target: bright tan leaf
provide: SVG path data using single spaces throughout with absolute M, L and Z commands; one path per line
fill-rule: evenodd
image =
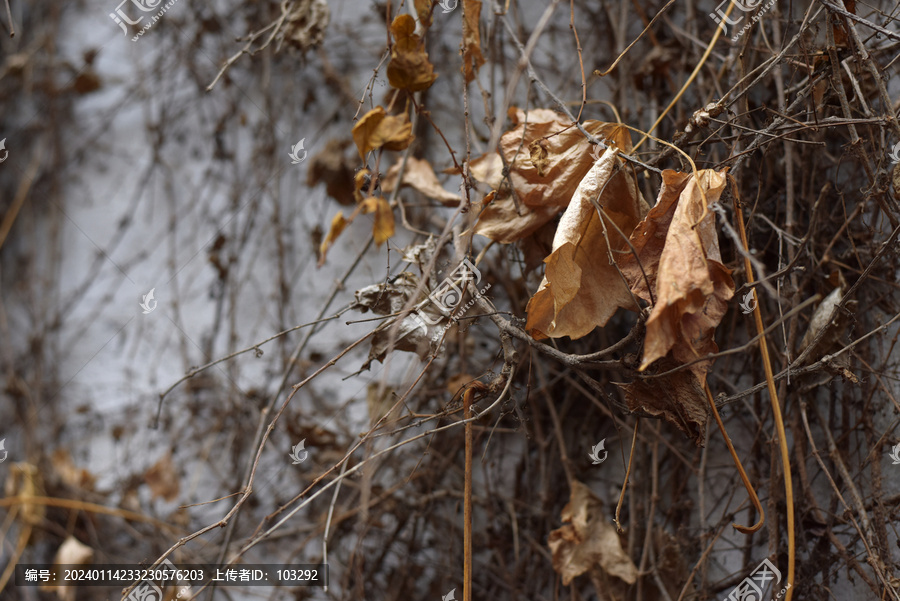
M 330 247 L 349 223 L 345 218 L 342 211 L 338 211 L 332 220 L 329 231 L 320 248 L 318 266 L 321 267 L 325 261 L 327 252 Z
M 472 81 L 480 68 L 485 62 L 481 50 L 479 24 L 482 5 L 481 0 L 463 0 L 463 63 L 462 70 L 467 83 Z
M 414 158 L 409 156 L 403 173 L 402 185 L 412 187 L 427 197 L 438 201 L 447 206 L 458 206 L 460 199 L 458 195 L 444 189 L 428 161 Z M 397 182 L 397 178 L 402 162 L 402 156 L 388 171 L 381 183 L 382 190 L 387 193 L 393 192 Z
M 82 543 L 71 534 L 62 544 L 58 549 L 55 555 L 53 563 L 58 574 L 63 565 L 77 566 L 78 565 L 89 565 L 92 561 L 94 553 L 92 548 Z M 77 587 L 64 584 L 60 585 L 43 585 L 39 588 L 43 590 L 55 590 L 60 601 L 74 601 L 76 597 L 76 593 Z
M 377 106 L 365 114 L 354 126 L 352 130 L 352 135 L 363 161 L 365 161 L 365 156 L 369 151 L 380 148 L 388 150 L 398 151 L 406 149 L 415 137 L 412 133 L 412 126 L 406 114 L 395 116 L 386 115 L 383 107 Z
M 710 205 L 718 200 L 725 186 L 725 171 L 701 170 L 695 177 L 666 170 L 663 174 L 664 181 L 657 204 L 630 236 L 647 279 L 642 274 L 633 256 L 626 256 L 620 264 L 636 295 L 650 301 L 646 280 L 654 291 L 654 305 L 646 325 L 646 336 L 641 371 L 671 351 L 674 359 L 683 364 L 718 350 L 714 340 L 715 328 L 724 316 L 728 300 L 734 295 L 734 284 L 728 269 L 721 262 L 714 212 L 708 211 L 702 221 L 698 224 L 705 210 L 700 188 L 706 192 L 706 202 Z M 709 362 L 701 362 L 690 366 L 700 382 L 704 381 Z
M 674 425 L 699 446 L 704 444 L 708 415 L 708 406 L 702 383 L 694 372 L 687 368 L 666 376 L 635 381 L 629 384 L 619 384 L 624 393 L 626 404 L 630 411 L 659 418 L 663 418 Z M 661 362 L 660 369 L 665 372 L 676 367 L 680 364 L 667 357 Z
M 170 502 L 177 498 L 180 490 L 178 476 L 170 453 L 167 453 L 144 473 L 144 480 L 148 485 L 154 498 L 160 497 Z
M 630 172 L 624 169 L 615 149 L 607 149 L 580 183 L 571 202 L 562 217 L 553 240 L 553 251 L 545 261 L 547 265 L 544 278 L 539 289 L 528 303 L 526 329 L 535 338 L 570 336 L 574 340 L 584 336 L 598 326 L 604 326 L 619 307 L 637 309 L 628 286 L 609 257 L 628 247 L 625 237 L 629 235 L 648 209 Z M 606 215 L 602 220 L 592 201 L 597 198 Z
M 391 26 L 391 32 L 394 36 L 395 42 L 391 50 L 391 60 L 387 68 L 388 81 L 392 87 L 413 92 L 428 89 L 433 83 L 437 77 L 429 60 L 420 36 L 415 34 L 415 20 L 411 15 L 403 14 L 395 18 Z
M 373 228 L 373 234 L 376 245 L 380 245 L 394 235 L 395 229 L 394 217 L 390 205 L 386 199 L 378 197 L 369 197 L 364 200 L 361 206 L 364 213 L 375 213 L 375 218 Z
M 576 577 L 585 573 L 599 571 L 630 584 L 635 584 L 638 574 L 637 567 L 624 550 L 615 527 L 605 518 L 602 501 L 587 486 L 573 479 L 571 496 L 561 515 L 564 525 L 549 534 L 548 545 L 551 551 L 554 570 L 562 576 L 562 582 L 565 587 Z

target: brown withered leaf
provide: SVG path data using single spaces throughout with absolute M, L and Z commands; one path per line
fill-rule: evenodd
M 391 32 L 394 37 L 395 42 L 391 50 L 391 60 L 387 68 L 388 81 L 392 87 L 413 92 L 428 89 L 433 83 L 437 77 L 425 51 L 424 44 L 419 36 L 415 34 L 415 20 L 411 15 L 403 14 L 396 17 L 391 26 Z
M 564 115 L 548 109 L 536 109 L 526 112 L 514 107 L 508 112 L 514 128 L 502 135 L 500 146 L 509 169 L 509 181 L 523 204 L 529 206 L 567 206 L 578 185 L 596 160 L 591 152 L 593 147 L 581 133 Z M 596 137 L 609 140 L 624 152 L 631 152 L 630 134 L 624 127 L 593 120 L 583 122 L 583 128 Z M 501 183 L 482 180 L 478 173 L 494 176 L 502 172 L 502 162 L 496 153 L 488 153 L 470 162 L 470 168 L 474 177 L 489 184 L 496 189 Z M 540 154 L 547 159 L 532 163 L 532 147 L 536 142 L 542 147 Z
M 170 453 L 167 453 L 144 473 L 144 479 L 150 488 L 153 498 L 161 497 L 170 502 L 177 498 L 180 490 L 178 476 Z
M 376 245 L 380 245 L 395 234 L 395 223 L 393 214 L 390 205 L 386 199 L 379 197 L 370 197 L 365 199 L 361 205 L 362 212 L 366 214 L 373 213 L 375 214 L 373 229 L 373 234 Z
M 432 23 L 432 18 L 433 2 L 430 0 L 414 0 L 414 5 L 418 18 L 424 29 L 426 29 L 430 27 Z
M 606 150 L 579 184 L 572 200 L 562 217 L 553 240 L 553 252 L 544 260 L 547 266 L 544 279 L 526 308 L 528 316 L 525 329 L 536 339 L 567 336 L 576 339 L 584 336 L 598 326 L 604 326 L 619 308 L 638 309 L 626 283 L 610 259 L 610 254 L 627 248 L 627 237 L 646 213 L 648 209 L 629 170 L 624 169 L 615 149 Z M 597 198 L 606 216 L 601 218 L 592 201 Z
M 406 315 L 400 324 L 396 336 L 392 339 L 391 334 L 392 326 L 387 326 L 379 329 L 374 336 L 368 358 L 362 369 L 367 369 L 373 360 L 382 361 L 390 349 L 401 351 L 414 352 L 424 359 L 431 352 L 431 340 L 442 317 L 439 313 L 434 312 L 432 303 L 426 303 L 422 310 L 428 322 L 418 319 L 415 312 Z M 355 292 L 355 302 L 352 308 L 365 312 L 371 309 L 377 315 L 390 315 L 400 312 L 413 297 L 417 303 L 425 297 L 424 291 L 416 292 L 419 286 L 419 279 L 414 273 L 403 272 L 389 283 L 373 284 Z
M 674 425 L 699 446 L 703 445 L 708 418 L 707 402 L 702 382 L 694 372 L 688 369 L 684 369 L 665 376 L 636 381 L 629 384 L 617 384 L 623 391 L 628 409 L 639 414 L 663 418 Z M 660 362 L 660 371 L 667 371 L 676 367 L 680 364 L 669 357 Z
M 492 194 L 477 205 L 483 208 L 473 231 L 497 242 L 506 244 L 525 238 L 552 220 L 559 212 L 559 207 L 541 207 L 531 208 L 520 205 L 521 212 L 517 213 L 513 198 L 508 195 L 504 198 L 498 198 Z
M 344 216 L 343 211 L 338 211 L 332 220 L 329 231 L 319 250 L 319 256 L 318 267 L 324 265 L 326 259 L 327 251 L 349 223 Z
M 616 528 L 604 517 L 602 500 L 582 483 L 573 479 L 570 500 L 564 508 L 561 517 L 566 524 L 549 534 L 548 545 L 551 551 L 554 570 L 561 575 L 564 587 L 569 585 L 574 578 L 590 571 L 593 578 L 599 572 L 630 584 L 635 584 L 638 574 L 637 567 L 623 549 Z
M 462 70 L 467 83 L 472 81 L 480 68 L 485 62 L 481 50 L 479 24 L 482 5 L 481 0 L 463 0 L 463 63 Z
M 324 149 L 310 159 L 310 163 L 307 173 L 307 186 L 314 186 L 321 182 L 325 182 L 327 194 L 342 205 L 354 205 L 354 187 L 353 183 L 354 173 L 353 166 L 346 156 L 344 152 L 350 142 L 346 139 L 333 139 L 328 141 Z
M 445 206 L 458 206 L 460 199 L 458 195 L 448 191 L 443 188 L 430 164 L 425 160 L 408 157 L 403 174 L 402 185 L 412 187 L 427 197 L 438 201 Z M 381 182 L 382 189 L 387 193 L 393 192 L 402 161 L 402 156 L 389 170 Z
M 715 328 L 725 314 L 728 300 L 734 295 L 734 284 L 729 271 L 721 262 L 714 212 L 706 210 L 700 188 L 706 192 L 706 202 L 710 205 L 718 200 L 725 186 L 725 171 L 699 170 L 697 177 L 667 171 L 663 175 L 664 181 L 657 204 L 630 236 L 646 276 L 645 280 L 633 255 L 624 257 L 620 265 L 636 294 L 649 301 L 647 279 L 655 292 L 654 305 L 646 325 L 646 335 L 641 371 L 671 351 L 673 358 L 683 364 L 718 350 L 714 340 Z M 699 362 L 690 367 L 702 384 L 710 362 Z
M 412 133 L 412 126 L 406 114 L 395 116 L 387 116 L 383 107 L 377 106 L 365 114 L 354 126 L 352 130 L 352 135 L 360 154 L 361 159 L 365 162 L 365 156 L 369 151 L 380 148 L 397 151 L 406 149 L 415 137 Z

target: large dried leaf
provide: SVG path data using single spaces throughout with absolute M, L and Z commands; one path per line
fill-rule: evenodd
M 463 0 L 463 64 L 462 69 L 466 82 L 471 82 L 485 61 L 481 51 L 479 23 L 482 4 L 481 0 Z
M 714 212 L 705 210 L 701 187 L 706 193 L 706 202 L 710 205 L 717 201 L 725 186 L 725 172 L 699 171 L 697 177 L 666 171 L 658 203 L 630 236 L 644 273 L 633 256 L 626 256 L 620 263 L 636 294 L 649 301 L 647 282 L 655 292 L 653 308 L 647 322 L 642 370 L 671 351 L 677 362 L 686 363 L 718 350 L 714 340 L 715 328 L 725 314 L 728 300 L 734 295 L 734 284 L 729 271 L 721 262 Z M 699 362 L 690 367 L 700 381 L 704 381 L 709 362 Z
M 388 79 L 391 86 L 398 89 L 403 89 L 412 92 L 428 89 L 437 77 L 429 60 L 420 36 L 415 34 L 415 19 L 406 13 L 395 18 L 391 26 L 391 32 L 396 40 L 391 51 L 391 60 L 387 68 Z
M 412 187 L 427 197 L 438 201 L 447 206 L 458 206 L 460 199 L 458 195 L 448 191 L 443 188 L 430 164 L 425 160 L 408 157 L 403 174 L 402 185 Z M 393 192 L 397 182 L 397 177 L 403 160 L 402 156 L 388 171 L 381 183 L 382 190 L 387 193 Z
M 528 206 L 567 206 L 577 187 L 595 161 L 592 147 L 582 133 L 563 115 L 548 109 L 535 109 L 527 112 L 512 107 L 508 113 L 515 127 L 502 135 L 500 146 L 510 172 L 509 181 L 522 203 Z M 630 133 L 624 127 L 592 120 L 583 123 L 584 129 L 596 137 L 606 139 L 626 153 L 631 149 Z M 502 162 L 496 153 L 489 153 L 472 161 L 470 168 L 474 177 L 497 189 L 500 184 L 497 180 L 498 166 L 502 170 Z M 488 180 L 479 177 L 482 173 L 491 176 Z
M 528 304 L 526 330 L 536 338 L 569 336 L 574 339 L 587 335 L 596 327 L 605 325 L 619 307 L 637 309 L 628 286 L 609 257 L 628 247 L 625 236 L 629 236 L 648 209 L 630 172 L 623 167 L 615 149 L 606 150 L 582 180 L 560 222 L 553 241 L 553 252 L 545 261 L 547 265 L 544 280 Z M 606 215 L 602 219 L 594 204 L 596 199 Z
M 574 578 L 589 571 L 599 571 L 633 585 L 638 577 L 638 570 L 623 548 L 615 527 L 604 518 L 602 501 L 586 486 L 577 480 L 573 480 L 572 491 L 569 502 L 562 511 L 562 520 L 567 523 L 560 528 L 551 532 L 548 539 L 548 545 L 551 551 L 554 570 L 561 575 L 564 587 L 569 585 Z
M 624 393 L 626 404 L 630 411 L 664 419 L 677 427 L 695 442 L 699 447 L 703 445 L 708 417 L 707 401 L 702 383 L 694 372 L 688 369 L 683 369 L 666 376 L 641 380 L 628 384 L 619 384 Z M 679 363 L 670 359 L 664 359 L 659 367 L 664 371 L 677 367 Z
M 365 156 L 369 151 L 380 148 L 397 151 L 406 149 L 414 138 L 412 134 L 412 126 L 406 114 L 395 116 L 386 115 L 383 107 L 377 106 L 365 114 L 354 126 L 352 130 L 352 135 L 361 157 L 365 162 Z
M 552 220 L 559 212 L 558 207 L 541 207 L 531 208 L 520 205 L 520 212 L 516 211 L 515 201 L 511 196 L 500 199 L 495 198 L 486 204 L 483 200 L 479 205 L 483 208 L 474 229 L 475 232 L 499 243 L 511 243 L 528 236 Z

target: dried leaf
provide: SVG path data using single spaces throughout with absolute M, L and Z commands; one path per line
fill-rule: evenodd
M 444 189 L 439 182 L 435 173 L 428 161 L 414 158 L 409 156 L 403 173 L 402 185 L 412 187 L 427 197 L 438 201 L 447 206 L 458 206 L 460 199 L 458 195 Z M 393 192 L 397 182 L 397 178 L 402 162 L 402 157 L 390 169 L 381 183 L 382 189 L 387 193 Z
M 45 496 L 45 491 L 39 470 L 35 465 L 23 462 L 18 462 L 10 465 L 9 472 L 4 486 L 6 497 L 19 497 L 26 499 Z M 26 501 L 20 503 L 22 521 L 27 524 L 32 525 L 39 524 L 44 518 L 46 510 L 45 504 Z
M 387 68 L 388 81 L 392 87 L 413 92 L 428 89 L 433 83 L 437 77 L 429 60 L 420 36 L 415 34 L 415 19 L 406 13 L 395 18 L 391 26 L 391 32 L 396 40 L 391 51 L 391 60 Z
M 545 261 L 547 265 L 545 275 L 540 287 L 528 304 L 526 330 L 535 338 L 570 336 L 574 340 L 584 336 L 598 326 L 604 326 L 619 307 L 638 310 L 627 284 L 610 260 L 610 254 L 627 248 L 627 241 L 619 232 L 628 236 L 648 210 L 629 171 L 622 167 L 616 149 L 609 148 L 597 161 L 580 183 L 571 202 L 562 217 L 553 240 L 553 251 Z M 596 198 L 607 216 L 601 218 L 593 202 Z
M 699 446 L 703 445 L 708 417 L 707 402 L 702 383 L 694 372 L 688 369 L 683 369 L 672 374 L 658 378 L 639 380 L 629 384 L 618 384 L 624 393 L 626 404 L 630 411 L 643 415 L 663 418 L 677 427 Z M 680 363 L 668 358 L 661 362 L 660 369 L 664 371 L 677 367 Z
M 386 199 L 378 197 L 369 197 L 364 200 L 362 204 L 362 210 L 365 214 L 374 213 L 375 217 L 373 228 L 373 235 L 377 246 L 381 244 L 394 235 L 395 229 L 394 217 L 390 205 Z
M 433 2 L 430 0 L 414 0 L 414 5 L 417 15 L 422 26 L 425 29 L 429 28 L 432 23 L 432 12 Z
M 377 106 L 365 114 L 354 126 L 352 130 L 352 135 L 363 161 L 365 161 L 365 155 L 372 150 L 380 148 L 397 151 L 406 149 L 414 138 L 412 134 L 412 126 L 406 114 L 395 116 L 386 115 L 383 107 Z
M 333 139 L 328 141 L 324 149 L 310 159 L 310 163 L 307 173 L 307 186 L 312 187 L 324 181 L 326 187 L 326 193 L 340 204 L 345 206 L 354 204 L 354 167 L 344 154 L 344 150 L 351 143 L 346 139 Z
M 594 148 L 579 130 L 573 126 L 566 116 L 547 109 L 534 109 L 527 112 L 512 107 L 508 113 L 515 127 L 502 135 L 500 146 L 509 169 L 509 181 L 523 204 L 530 206 L 567 206 L 578 185 L 595 161 Z M 631 149 L 630 133 L 623 127 L 592 120 L 584 122 L 583 127 L 594 136 L 606 139 L 626 153 Z M 470 167 L 474 177 L 480 181 L 479 170 L 493 177 L 487 183 L 496 189 L 500 184 L 498 174 L 502 173 L 502 160 L 494 153 L 489 153 L 472 161 Z M 536 164 L 532 162 L 531 149 L 535 143 L 540 144 L 543 158 Z
M 486 62 L 481 51 L 479 24 L 482 5 L 481 0 L 463 0 L 463 63 L 462 70 L 467 83 L 472 81 L 480 67 Z
M 319 250 L 319 257 L 318 266 L 321 267 L 325 261 L 327 252 L 330 247 L 345 228 L 349 222 L 344 218 L 343 211 L 338 211 L 332 220 L 329 231 Z
M 60 566 L 67 565 L 83 565 L 91 563 L 93 556 L 93 549 L 83 544 L 74 537 L 70 535 L 62 544 L 56 552 L 53 563 L 57 573 L 60 573 Z M 76 586 L 62 585 L 41 585 L 41 590 L 55 590 L 59 598 L 63 601 L 74 601 L 76 597 Z
M 403 272 L 387 284 L 377 284 L 368 286 L 356 292 L 353 308 L 365 312 L 370 309 L 378 315 L 391 315 L 402 310 L 411 299 L 415 298 L 416 303 L 424 298 L 424 291 L 416 292 L 419 286 L 419 278 L 410 272 Z M 393 340 L 391 336 L 392 325 L 381 329 L 374 335 L 368 359 L 362 368 L 368 368 L 373 360 L 382 361 L 390 349 L 417 353 L 421 358 L 425 358 L 431 351 L 431 338 L 434 327 L 423 325 L 414 312 L 404 317 Z M 427 303 L 422 310 L 430 322 L 438 323 L 442 316 L 431 311 L 431 303 Z
M 625 256 L 620 264 L 636 295 L 649 301 L 648 284 L 655 290 L 654 305 L 647 322 L 642 370 L 671 351 L 677 362 L 686 363 L 718 350 L 714 340 L 715 328 L 721 320 L 734 293 L 734 284 L 729 271 L 721 262 L 714 212 L 708 211 L 699 224 L 706 208 L 700 190 L 701 186 L 710 205 L 717 201 L 725 186 L 725 173 L 702 169 L 695 177 L 666 170 L 663 175 L 664 181 L 657 204 L 632 233 L 631 239 L 644 273 L 632 254 Z M 691 368 L 702 384 L 710 361 L 693 364 Z
M 286 5 L 292 9 L 286 16 L 283 25 L 279 31 L 279 42 L 285 41 L 292 46 L 304 52 L 310 48 L 319 45 L 324 40 L 325 32 L 330 20 L 330 11 L 327 0 L 300 0 Z
M 554 570 L 562 576 L 563 586 L 569 585 L 574 578 L 586 572 L 598 570 L 630 584 L 635 584 L 639 572 L 631 559 L 624 551 L 615 527 L 604 518 L 602 501 L 586 486 L 577 480 L 573 480 L 571 498 L 562 511 L 562 520 L 567 524 L 549 534 L 548 545 L 551 551 Z
M 480 212 L 474 231 L 479 234 L 497 242 L 506 244 L 525 238 L 552 220 L 560 212 L 558 207 L 541 207 L 531 208 L 520 205 L 521 213 L 517 213 L 513 198 L 507 194 L 506 198 L 497 198 L 496 193 L 492 192 L 478 205 L 484 209 Z
M 177 498 L 180 489 L 179 485 L 178 476 L 170 453 L 167 453 L 144 473 L 144 479 L 149 487 L 154 498 L 163 498 L 165 501 L 170 502 Z
M 75 466 L 69 453 L 64 449 L 58 449 L 51 455 L 51 462 L 55 471 L 63 482 L 71 488 L 78 489 L 93 490 L 96 479 L 88 470 L 82 468 L 80 469 Z

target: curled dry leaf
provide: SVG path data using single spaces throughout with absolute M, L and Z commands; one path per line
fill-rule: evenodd
M 666 170 L 663 174 L 663 183 L 657 203 L 632 233 L 631 242 L 638 256 L 624 255 L 620 265 L 636 295 L 654 304 L 646 325 L 646 335 L 641 371 L 671 351 L 674 359 L 681 363 L 686 363 L 718 350 L 714 337 L 715 327 L 719 324 L 734 293 L 734 284 L 729 271 L 721 262 L 714 212 L 708 211 L 701 193 L 702 188 L 709 206 L 718 200 L 725 186 L 725 171 L 701 170 L 695 176 Z M 695 363 L 690 368 L 703 383 L 710 361 Z
M 333 139 L 328 141 L 324 149 L 310 159 L 310 163 L 307 173 L 307 186 L 312 187 L 321 182 L 325 182 L 327 194 L 340 204 L 345 206 L 354 204 L 354 171 L 353 166 L 346 156 L 344 151 L 350 143 L 348 139 Z
M 629 384 L 618 384 L 624 394 L 627 407 L 632 413 L 664 419 L 677 427 L 698 446 L 703 446 L 708 418 L 708 407 L 703 385 L 695 373 L 687 368 L 662 377 L 635 381 Z M 661 371 L 667 371 L 681 364 L 669 358 L 661 360 L 660 367 Z
M 412 298 L 417 302 L 424 299 L 424 291 L 417 292 L 419 285 L 419 278 L 410 272 L 403 272 L 389 283 L 371 285 L 359 290 L 355 294 L 355 302 L 352 308 L 365 312 L 371 309 L 376 315 L 390 315 L 400 312 Z M 393 321 L 387 321 L 374 336 L 368 359 L 362 368 L 367 369 L 373 360 L 382 361 L 390 349 L 416 353 L 424 359 L 430 351 L 431 335 L 432 327 L 425 326 L 413 312 L 403 318 L 395 337 L 392 341 L 391 333 Z M 431 311 L 431 303 L 427 303 L 422 310 L 430 323 L 440 322 L 442 315 Z
M 354 126 L 352 130 L 353 139 L 358 149 L 361 159 L 365 162 L 365 155 L 372 150 L 380 148 L 397 151 L 406 149 L 414 138 L 412 131 L 412 126 L 406 114 L 395 116 L 387 116 L 383 107 L 377 106 L 365 114 Z
M 432 18 L 433 2 L 430 0 L 414 0 L 414 6 L 419 20 L 423 28 L 426 29 L 430 27 L 432 23 Z
M 534 109 L 527 112 L 514 107 L 508 112 L 514 127 L 501 136 L 500 146 L 510 172 L 509 180 L 522 204 L 532 207 L 543 206 L 566 207 L 573 196 L 576 188 L 595 161 L 591 145 L 584 136 L 564 115 L 548 109 Z M 608 140 L 625 153 L 631 150 L 630 133 L 623 127 L 589 119 L 583 125 L 584 129 L 597 137 Z M 496 153 L 489 153 L 472 161 L 470 168 L 473 176 L 497 189 L 500 184 L 496 175 L 502 172 L 503 165 Z M 537 162 L 532 160 L 534 144 L 540 148 Z M 480 172 L 493 177 L 489 180 L 479 178 Z
M 549 534 L 548 545 L 551 551 L 554 570 L 562 576 L 563 585 L 568 586 L 574 578 L 587 572 L 592 572 L 592 576 L 599 572 L 633 585 L 638 577 L 638 570 L 623 548 L 615 527 L 604 518 L 602 501 L 583 483 L 573 479 L 570 500 L 563 510 L 561 517 L 566 524 Z
M 609 148 L 583 178 L 561 220 L 553 240 L 552 253 L 544 260 L 547 266 L 544 278 L 538 290 L 528 303 L 526 330 L 535 338 L 570 336 L 573 340 L 584 336 L 598 326 L 604 326 L 619 307 L 638 310 L 627 284 L 610 258 L 628 247 L 626 238 L 646 213 L 648 209 L 630 172 L 624 168 L 614 148 Z M 602 219 L 593 201 L 601 206 L 605 214 Z
M 74 537 L 70 535 L 62 544 L 56 552 L 53 563 L 58 574 L 60 570 L 60 566 L 67 565 L 83 565 L 90 564 L 93 558 L 93 549 L 83 544 Z M 76 587 L 67 585 L 43 585 L 39 588 L 43 590 L 55 590 L 59 598 L 63 601 L 74 601 L 76 596 Z
M 362 210 L 364 214 L 375 213 L 373 229 L 373 235 L 376 245 L 380 245 L 394 235 L 395 229 L 395 223 L 393 214 L 390 205 L 386 199 L 379 197 L 370 197 L 365 199 L 361 205 Z
M 330 20 L 330 11 L 327 0 L 301 0 L 284 4 L 286 13 L 284 22 L 278 34 L 279 47 L 283 41 L 304 52 L 310 48 L 319 45 L 324 40 L 325 32 Z
M 412 92 L 421 91 L 429 88 L 437 77 L 425 51 L 424 44 L 419 36 L 415 34 L 415 20 L 411 15 L 403 14 L 395 18 L 391 26 L 391 32 L 395 40 L 394 44 L 391 50 L 391 60 L 387 68 L 388 81 L 392 87 Z
M 479 24 L 482 5 L 481 0 L 463 0 L 463 62 L 462 71 L 467 83 L 472 81 L 480 68 L 485 62 L 481 50 Z
M 349 223 L 345 218 L 342 211 L 338 211 L 332 220 L 330 228 L 326 237 L 323 241 L 319 250 L 319 257 L 318 266 L 320 267 L 324 264 L 328 250 L 348 224 Z
M 458 195 L 444 189 L 439 182 L 435 173 L 428 161 L 414 158 L 409 156 L 403 173 L 402 186 L 408 186 L 413 188 L 429 198 L 436 200 L 446 206 L 458 206 L 460 199 Z M 393 192 L 397 184 L 397 177 L 403 160 L 402 156 L 388 171 L 381 184 L 383 190 L 387 193 Z

